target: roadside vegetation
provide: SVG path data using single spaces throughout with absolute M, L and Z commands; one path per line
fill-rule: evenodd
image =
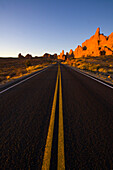
M 27 59 L 11 58 L 0 58 L 0 84 L 3 84 L 14 79 L 21 77 L 21 76 L 29 74 L 33 72 L 41 69 L 47 66 L 48 65 L 53 63 L 53 60 L 49 59 L 42 58 L 38 57 L 40 58 L 36 57 L 38 58 Z
M 64 63 L 82 70 L 87 72 L 92 73 L 103 79 L 111 81 L 113 84 L 113 56 L 102 56 L 104 55 L 97 57 L 91 57 L 91 56 L 79 58 L 68 60 L 64 62 Z
M 39 70 L 49 65 L 50 64 L 54 63 L 57 61 L 56 57 L 57 59 L 56 55 L 51 57 L 50 55 L 48 58 L 48 55 L 43 57 L 30 57 L 32 56 L 28 54 L 24 58 L 20 53 L 18 58 L 0 58 L 0 84 L 3 84 L 10 81 L 31 73 Z M 101 55 L 103 56 L 95 57 L 90 56 L 78 58 L 69 57 L 64 61 L 62 61 L 62 63 L 67 64 L 76 68 L 82 70 L 99 78 L 101 78 L 112 83 L 113 83 L 113 56 L 109 56 Z

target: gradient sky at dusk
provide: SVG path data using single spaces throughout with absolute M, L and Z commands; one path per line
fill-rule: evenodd
M 113 30 L 113 0 L 0 0 L 0 55 L 1 57 L 5 56 L 10 57 L 8 56 L 13 56 L 17 57 L 20 52 L 25 56 L 28 52 L 34 56 L 40 56 L 47 52 L 52 54 L 55 53 L 60 53 L 63 49 L 66 53 L 71 49 L 75 49 L 79 45 L 95 33 L 98 26 L 101 32 L 108 36 Z

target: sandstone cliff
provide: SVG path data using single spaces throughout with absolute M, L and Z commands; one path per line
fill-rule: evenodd
M 74 52 L 73 50 L 74 58 L 76 58 L 89 56 L 93 56 L 108 55 L 113 55 L 113 31 L 108 37 L 102 34 L 100 34 L 100 28 L 97 28 L 95 35 L 93 35 L 90 39 L 86 40 L 83 44 L 82 42 L 82 46 L 79 45 L 75 50 Z
M 59 54 L 61 55 L 58 55 L 58 59 L 63 60 L 65 60 L 64 50 L 61 50 L 63 51 Z

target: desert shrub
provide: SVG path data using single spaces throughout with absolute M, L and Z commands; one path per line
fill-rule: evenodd
M 30 60 L 27 60 L 25 63 L 26 68 L 27 67 L 31 66 L 31 64 Z
M 113 69 L 108 69 L 108 73 L 113 73 Z
M 89 70 L 90 71 L 97 72 L 100 67 L 100 65 L 99 64 L 87 63 L 76 63 L 78 64 L 77 67 L 84 70 Z
M 73 63 L 74 68 L 76 65 L 76 63 Z
M 110 80 L 112 78 L 109 74 L 108 77 Z
M 88 70 L 96 72 L 96 70 L 97 72 L 100 67 L 100 65 L 98 64 L 90 64 Z
M 76 67 L 81 69 L 83 70 L 86 70 L 86 64 L 80 64 Z
M 108 66 L 112 68 L 113 66 L 111 63 L 110 65 Z
M 107 73 L 107 70 L 103 68 L 99 68 L 98 71 L 100 72 Z
M 30 66 L 25 69 L 28 71 L 28 72 L 33 70 L 34 68 L 34 66 Z
M 26 68 L 27 73 L 28 72 L 32 72 L 31 71 L 43 68 L 43 66 L 41 65 L 38 65 L 34 66 L 30 66 Z
M 9 74 L 7 77 L 6 75 L 6 79 L 10 79 L 10 78 Z

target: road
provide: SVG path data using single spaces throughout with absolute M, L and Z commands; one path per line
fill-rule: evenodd
M 44 71 L 4 92 L 0 94 L 0 148 L 1 152 L 0 161 L 0 169 L 113 169 L 113 158 L 112 160 L 113 151 L 113 89 L 86 76 L 76 71 L 69 67 L 62 65 L 58 66 L 57 64 L 48 68 Z

